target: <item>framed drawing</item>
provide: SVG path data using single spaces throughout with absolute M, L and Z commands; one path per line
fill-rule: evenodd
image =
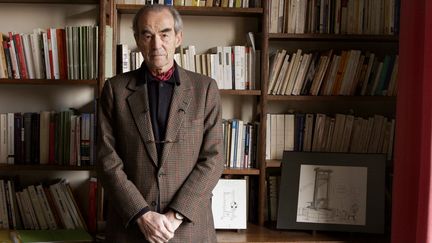
M 213 190 L 212 204 L 212 208 L 214 223 L 216 229 L 246 229 L 247 222 L 246 213 L 247 209 L 246 198 L 246 179 L 220 179 L 216 186 Z
M 302 229 L 359 232 L 384 233 L 384 207 L 385 185 L 385 154 L 361 154 L 327 153 L 291 152 L 285 151 L 283 155 L 281 183 L 279 190 L 279 198 L 277 224 L 277 228 L 286 229 Z

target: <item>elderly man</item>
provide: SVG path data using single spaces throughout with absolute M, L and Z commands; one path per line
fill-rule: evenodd
M 97 158 L 99 176 L 110 200 L 106 232 L 108 242 L 190 242 L 195 243 L 216 242 L 211 206 L 211 193 L 223 170 L 221 111 L 219 92 L 215 81 L 207 77 L 183 69 L 176 64 L 173 57 L 175 50 L 182 42 L 182 21 L 178 13 L 173 7 L 161 5 L 147 5 L 138 11 L 133 21 L 133 26 L 135 41 L 145 60 L 140 69 L 120 75 L 106 81 L 100 99 L 98 115 L 99 125 Z

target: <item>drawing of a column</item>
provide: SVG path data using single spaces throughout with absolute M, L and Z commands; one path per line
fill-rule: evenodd
M 314 196 L 313 194 L 312 208 L 317 209 L 329 209 L 329 194 L 330 178 L 330 174 L 333 172 L 330 170 L 322 169 L 318 167 L 314 169 L 315 171 Z

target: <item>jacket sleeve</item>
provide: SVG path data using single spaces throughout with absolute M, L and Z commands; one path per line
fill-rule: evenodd
M 192 171 L 169 205 L 168 207 L 180 213 L 193 223 L 199 218 L 202 213 L 199 209 L 208 210 L 204 206 L 206 201 L 210 201 L 212 190 L 216 185 L 223 171 L 224 166 L 223 155 L 222 126 L 221 116 L 220 97 L 216 83 L 213 79 L 208 87 L 205 107 L 204 128 L 204 135 L 197 161 Z
M 98 174 L 102 182 L 104 188 L 110 198 L 110 203 L 117 206 L 115 207 L 122 220 L 121 224 L 126 227 L 130 224 L 132 219 L 144 208 L 148 207 L 148 204 L 134 184 L 127 178 L 127 176 L 123 170 L 123 162 L 116 151 L 116 139 L 113 130 L 115 129 L 114 124 L 115 111 L 113 91 L 110 79 L 105 84 L 100 98 L 98 110 L 98 131 L 97 154 L 97 164 Z

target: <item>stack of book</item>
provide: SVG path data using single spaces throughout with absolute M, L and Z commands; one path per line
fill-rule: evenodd
M 179 6 L 184 6 L 205 7 L 220 7 L 243 8 L 247 8 L 254 7 L 256 8 L 261 7 L 261 0 L 117 0 L 116 2 L 119 4 L 140 4 L 144 5 L 149 4 L 159 4 Z

